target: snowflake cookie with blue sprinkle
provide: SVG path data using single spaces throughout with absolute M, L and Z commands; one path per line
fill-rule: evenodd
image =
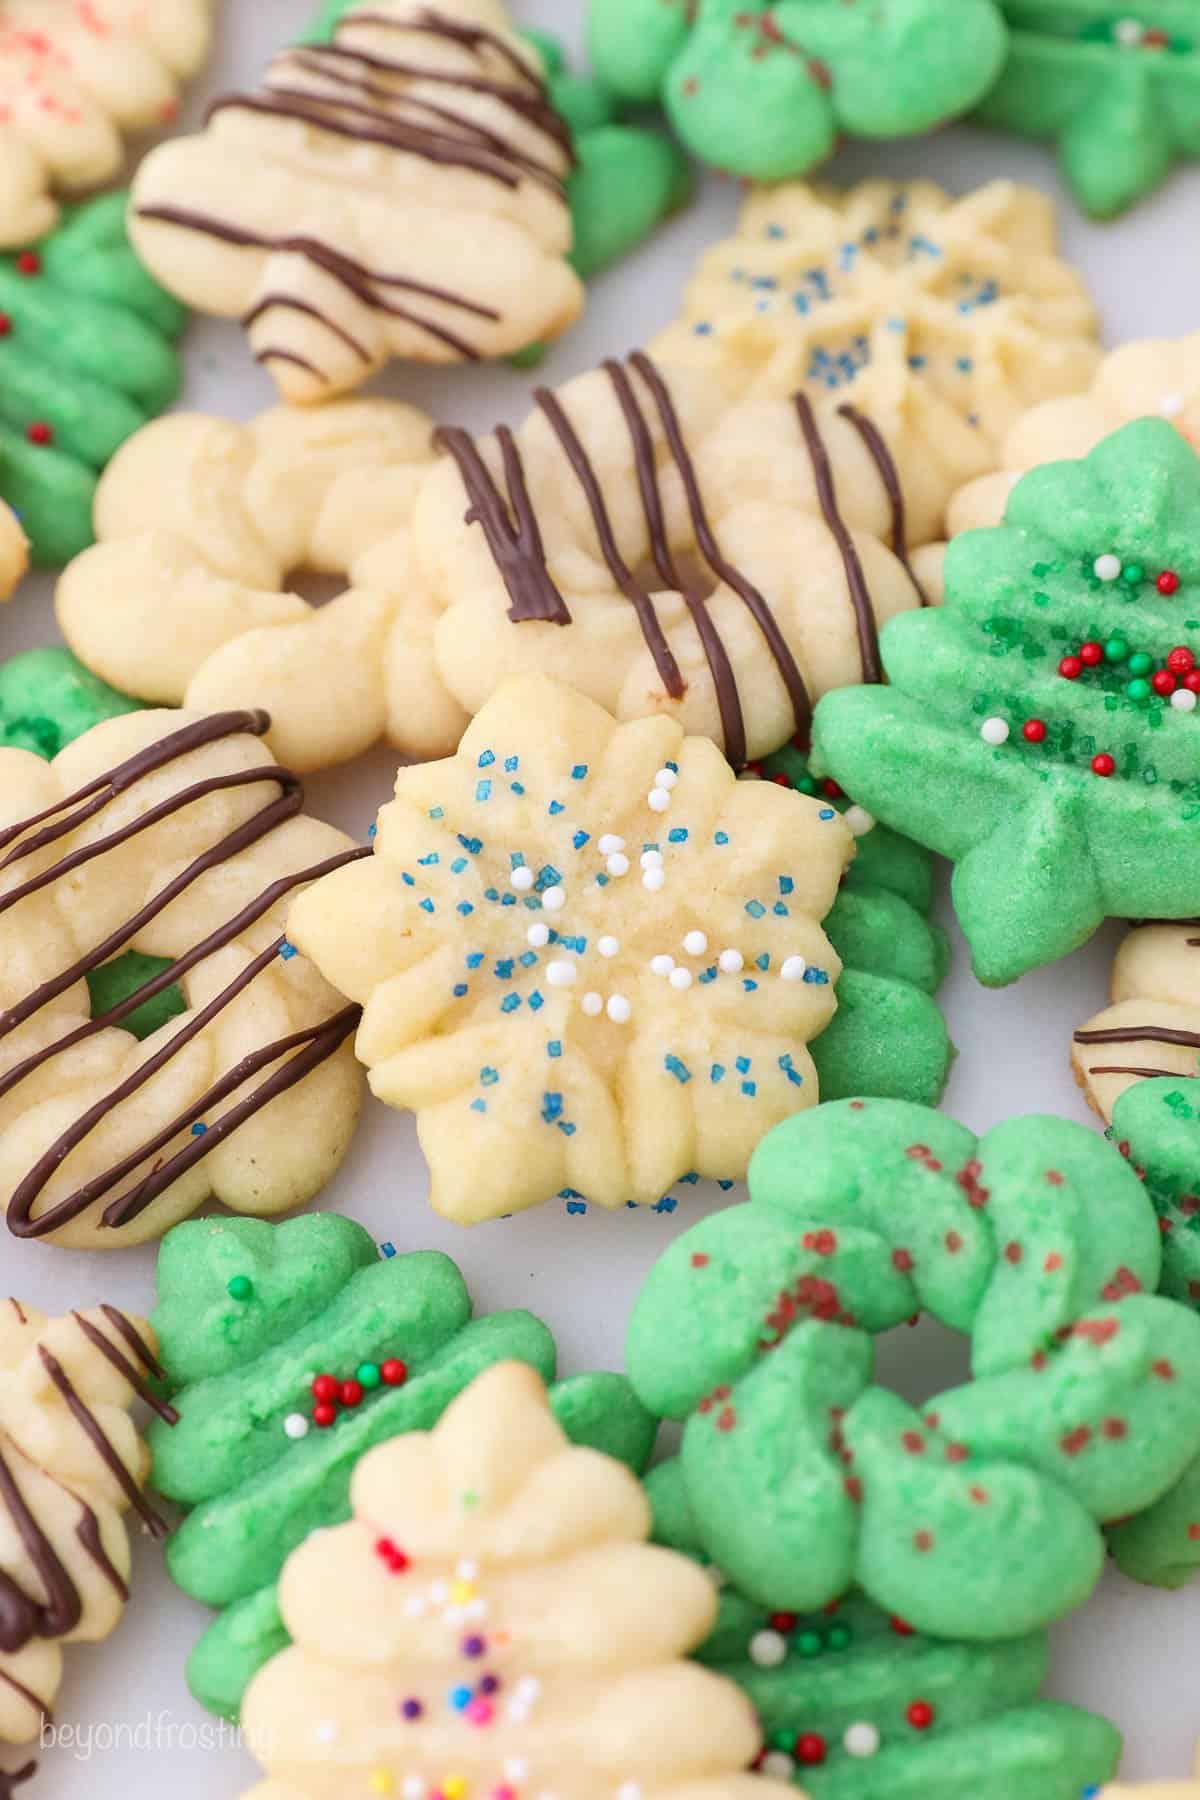
M 399 770 L 395 801 L 381 812 L 373 858 L 319 881 L 292 906 L 288 935 L 345 994 L 365 1005 L 357 1047 L 380 1099 L 417 1112 L 419 1138 L 432 1170 L 433 1208 L 465 1224 L 527 1209 L 570 1187 L 603 1206 L 656 1202 L 683 1174 L 738 1180 L 765 1131 L 819 1098 L 808 1044 L 832 1019 L 841 964 L 821 927 L 853 849 L 853 835 L 832 805 L 763 783 L 738 782 L 715 745 L 662 716 L 619 724 L 592 700 L 540 675 L 505 681 L 469 727 L 455 758 Z

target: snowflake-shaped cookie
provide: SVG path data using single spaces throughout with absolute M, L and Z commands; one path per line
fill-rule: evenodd
M 590 700 L 541 676 L 508 680 L 472 723 L 455 758 L 399 771 L 395 801 L 381 812 L 374 859 L 319 882 L 291 909 L 289 935 L 343 991 L 367 1005 L 357 1045 L 380 1099 L 417 1111 L 419 1136 L 432 1168 L 434 1209 L 467 1224 L 533 1206 L 569 1186 L 608 1206 L 655 1201 L 683 1173 L 738 1179 L 765 1130 L 819 1098 L 807 1044 L 832 1018 L 839 963 L 819 923 L 831 906 L 853 839 L 834 807 L 763 783 L 739 783 L 713 744 L 660 717 L 620 725 Z
M 1019 414 L 1036 401 L 1086 387 L 1097 361 L 1095 312 L 1081 279 L 1057 255 L 1053 207 L 1038 191 L 1000 179 L 957 199 L 930 183 L 873 180 L 844 191 L 792 182 L 752 193 L 742 210 L 736 234 L 708 250 L 687 291 L 684 312 L 650 347 L 663 358 L 727 370 L 755 392 L 777 395 L 804 388 L 813 399 L 851 400 L 884 430 L 904 477 L 937 506 L 962 482 L 993 467 L 1003 435 Z
M 0 247 L 24 245 L 51 230 L 59 218 L 52 191 L 79 192 L 116 176 L 123 158 L 122 134 L 170 123 L 177 113 L 180 82 L 197 71 L 209 49 L 211 0 L 75 0 L 7 0 L 0 10 Z

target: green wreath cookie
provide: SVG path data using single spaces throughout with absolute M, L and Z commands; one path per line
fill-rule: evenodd
M 694 1657 L 742 1687 L 759 1712 L 766 1746 L 757 1766 L 765 1776 L 800 1780 L 812 1800 L 1005 1800 L 1071 1800 L 1114 1774 L 1122 1741 L 1109 1722 L 1079 1709 L 1037 1699 L 1048 1668 L 1048 1640 L 1043 1631 L 995 1644 L 947 1642 L 922 1636 L 900 1617 L 890 1617 L 859 1591 L 809 1616 L 762 1606 L 713 1569 L 720 1596 L 717 1623 Z M 655 1541 L 709 1564 L 691 1512 L 679 1457 L 652 1470 L 646 1484 L 653 1504 Z
M 69 650 L 57 646 L 28 651 L 0 664 L 0 748 L 20 748 L 50 760 L 71 743 L 104 720 L 143 709 L 143 703 L 113 689 L 86 668 Z
M 1200 805 L 1200 715 L 1200 456 L 1165 418 L 1144 418 L 1111 435 L 1083 460 L 1042 465 L 1014 488 L 1002 527 L 960 535 L 946 553 L 946 604 L 895 619 L 881 636 L 888 685 L 831 692 L 816 709 L 813 759 L 883 821 L 955 861 L 953 899 L 981 981 L 1001 985 L 1080 946 L 1107 916 L 1165 918 L 1194 914 Z
M 1119 6 L 1091 0 L 1001 0 L 1012 27 L 1008 59 L 1001 78 L 982 103 L 978 117 L 1030 137 L 1056 139 L 1063 173 L 1082 207 L 1101 219 L 1121 212 L 1161 183 L 1176 158 L 1200 156 L 1200 14 L 1194 0 L 1124 0 Z
M 557 1352 L 547 1326 L 525 1310 L 472 1318 L 472 1302 L 456 1266 L 440 1253 L 384 1254 L 362 1227 L 336 1215 L 315 1214 L 279 1226 L 251 1220 L 210 1219 L 177 1227 L 164 1238 L 158 1262 L 159 1307 L 154 1320 L 179 1422 L 150 1435 L 154 1487 L 190 1512 L 167 1546 L 169 1572 L 184 1592 L 223 1612 L 192 1653 L 187 1677 L 194 1696 L 211 1711 L 235 1718 L 250 1678 L 288 1642 L 276 1601 L 276 1581 L 288 1556 L 310 1533 L 350 1518 L 350 1475 L 365 1451 L 405 1431 L 430 1429 L 453 1399 L 485 1368 L 509 1360 L 525 1361 L 552 1382 Z M 550 1396 L 559 1421 L 574 1441 L 603 1450 L 640 1471 L 654 1447 L 655 1424 L 621 1376 L 592 1374 L 559 1383 Z
M 626 101 L 662 103 L 679 138 L 702 160 L 738 175 L 769 182 L 805 174 L 830 156 L 841 133 L 876 139 L 922 132 L 968 109 L 984 94 L 1002 66 L 1007 33 L 993 0 L 878 0 L 871 6 L 847 6 L 843 0 L 590 0 L 588 45 L 602 80 Z
M 125 234 L 126 194 L 116 192 L 66 212 L 62 224 L 33 248 L 0 256 L 0 497 L 14 509 L 31 544 L 35 564 L 64 564 L 92 543 L 92 501 L 98 476 L 119 446 L 174 400 L 181 375 L 173 344 L 183 329 L 186 312 L 160 288 L 135 257 Z
M 832 781 L 821 783 L 811 774 L 807 755 L 793 743 L 751 768 L 768 779 L 812 796 L 820 792 L 847 820 L 856 836 L 857 851 L 824 927 L 844 966 L 838 989 L 838 1010 L 831 1024 L 811 1046 L 823 1100 L 836 1100 L 863 1093 L 933 1105 L 942 1097 L 954 1055 L 944 1018 L 934 998 L 948 971 L 950 951 L 946 932 L 928 920 L 933 901 L 933 859 L 924 849 L 876 822 Z
M 1051 1117 L 1008 1121 L 980 1139 L 939 1113 L 889 1100 L 828 1104 L 775 1128 L 750 1164 L 751 1204 L 719 1213 L 677 1240 L 651 1272 L 634 1310 L 627 1362 L 637 1394 L 654 1412 L 686 1421 L 681 1456 L 686 1495 L 707 1553 L 750 1598 L 777 1608 L 811 1612 L 859 1585 L 880 1605 L 934 1636 L 986 1641 L 1032 1632 L 1083 1602 L 1103 1567 L 1102 1523 L 1142 1512 L 1169 1490 L 1200 1451 L 1200 1387 L 1184 1376 L 1200 1358 L 1200 1318 L 1154 1296 L 1162 1261 L 1155 1212 L 1134 1173 L 1087 1129 Z M 872 1379 L 873 1336 L 923 1311 L 970 1335 L 974 1382 L 931 1401 L 922 1416 Z

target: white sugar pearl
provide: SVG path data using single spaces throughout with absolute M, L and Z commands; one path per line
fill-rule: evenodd
M 878 1728 L 869 1722 L 856 1722 L 847 1728 L 843 1737 L 843 1746 L 849 1756 L 860 1759 L 872 1757 L 878 1752 L 881 1740 Z
M 665 883 L 665 871 L 660 867 L 651 867 L 644 872 L 642 880 L 644 888 L 651 892 L 661 891 Z
M 664 860 L 661 850 L 649 849 L 641 854 L 640 865 L 644 871 L 653 868 L 662 868 Z
M 658 789 L 670 790 L 678 783 L 678 772 L 664 767 L 656 772 L 654 779 L 654 787 Z
M 615 936 L 607 935 L 600 938 L 597 943 L 597 949 L 600 955 L 609 958 L 615 957 L 619 952 L 620 948 L 620 942 Z
M 292 1413 L 285 1418 L 283 1428 L 287 1438 L 294 1440 L 300 1440 L 307 1436 L 309 1431 L 309 1421 L 305 1416 L 299 1413 Z
M 574 985 L 578 972 L 575 964 L 565 960 L 555 960 L 546 967 L 546 979 L 549 985 L 558 988 L 566 988 Z
M 1119 557 L 1112 553 L 1106 553 L 1096 559 L 1093 566 L 1095 577 L 1104 582 L 1111 582 L 1116 580 L 1121 574 L 1122 565 Z
M 806 959 L 799 955 L 794 955 L 785 959 L 780 970 L 781 978 L 787 982 L 797 982 L 802 981 L 807 968 Z
M 875 818 L 861 806 L 853 805 L 843 813 L 844 821 L 855 837 L 860 837 L 865 835 L 875 828 L 877 822 Z
M 664 813 L 669 809 L 671 802 L 671 797 L 668 790 L 661 788 L 654 788 L 647 797 L 647 803 L 650 809 L 658 813 Z
M 1143 42 L 1144 28 L 1139 19 L 1127 18 L 1117 22 L 1112 30 L 1114 38 L 1122 47 L 1135 48 Z
M 1184 394 L 1175 392 L 1166 394 L 1160 399 L 1158 409 L 1161 416 L 1168 418 L 1178 417 L 1184 410 L 1186 402 Z
M 760 1766 L 763 1774 L 769 1777 L 785 1781 L 790 1780 L 795 1771 L 795 1764 L 792 1758 L 784 1752 L 772 1751 L 765 1756 Z
M 562 910 L 566 903 L 566 892 L 561 886 L 551 886 L 545 890 L 542 896 L 542 905 L 545 910 L 553 912 Z
M 533 888 L 535 878 L 533 870 L 527 866 L 523 865 L 513 869 L 510 877 L 511 885 L 517 892 L 528 892 Z
M 628 1023 L 632 1015 L 632 1006 L 628 999 L 620 995 L 614 995 L 609 998 L 606 1007 L 607 1015 L 611 1021 L 620 1024 Z
M 693 983 L 694 978 L 691 971 L 682 967 L 677 967 L 672 970 L 669 979 L 672 988 L 681 991 L 686 991 Z
M 625 840 L 620 836 L 613 834 L 605 834 L 598 840 L 598 848 L 601 855 L 608 856 L 625 850 Z
M 980 729 L 980 735 L 984 742 L 994 747 L 1000 746 L 1007 742 L 1010 736 L 1010 726 L 1003 718 L 993 717 L 984 721 Z
M 1197 696 L 1195 692 L 1186 688 L 1179 688 L 1171 695 L 1170 702 L 1173 709 L 1183 712 L 1192 712 L 1197 706 Z
M 630 865 L 628 857 L 622 853 L 618 852 L 608 856 L 606 865 L 607 871 L 610 876 L 617 878 L 622 877 L 629 873 Z
M 582 997 L 581 1005 L 583 1012 L 587 1015 L 593 1017 L 601 1015 L 604 1008 L 603 998 L 598 992 L 590 991 Z
M 653 974 L 660 977 L 666 977 L 670 976 L 675 967 L 675 961 L 670 955 L 660 954 L 651 959 L 650 967 Z
M 757 1667 L 776 1667 L 783 1663 L 787 1654 L 787 1642 L 784 1636 L 774 1630 L 764 1630 L 755 1634 L 750 1641 L 749 1650 L 750 1659 Z
M 736 974 L 741 972 L 744 967 L 744 957 L 740 951 L 731 948 L 722 951 L 718 959 L 718 966 L 721 972 L 728 974 Z
M 530 1676 L 524 1676 L 518 1681 L 515 1692 L 517 1699 L 530 1703 L 534 1702 L 540 1697 L 542 1690 L 542 1684 L 538 1678 Z
M 695 957 L 702 957 L 708 949 L 708 939 L 704 933 L 698 930 L 687 933 L 683 941 L 683 948 L 688 955 Z
M 546 924 L 538 922 L 530 925 L 526 932 L 526 941 L 531 947 L 538 948 L 544 947 L 548 944 L 550 936 L 550 929 Z

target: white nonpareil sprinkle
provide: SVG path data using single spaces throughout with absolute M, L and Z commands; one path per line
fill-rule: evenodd
M 691 987 L 694 978 L 692 972 L 686 968 L 677 965 L 671 972 L 669 978 L 671 987 L 678 991 L 685 991 Z
M 1106 553 L 1096 558 L 1093 567 L 1094 575 L 1100 580 L 1107 583 L 1114 581 L 1120 576 L 1122 567 L 1120 558 L 1112 553 Z
M 795 982 L 802 981 L 807 968 L 806 960 L 802 956 L 794 955 L 785 959 L 780 970 L 781 978 L 787 982 Z
M 655 787 L 647 796 L 647 803 L 650 809 L 657 813 L 664 813 L 669 809 L 671 802 L 671 797 L 668 789 Z
M 526 941 L 531 947 L 538 948 L 544 947 L 548 944 L 550 936 L 550 928 L 543 923 L 534 923 L 529 926 L 526 933 Z
M 869 1722 L 857 1722 L 848 1727 L 843 1737 L 843 1746 L 849 1756 L 860 1759 L 874 1756 L 879 1750 L 881 1738 L 878 1728 Z
M 608 856 L 623 851 L 626 847 L 624 838 L 613 834 L 605 834 L 598 840 L 598 849 L 601 855 Z
M 706 953 L 708 946 L 708 938 L 703 932 L 696 930 L 686 934 L 683 940 L 683 948 L 689 956 L 700 957 Z
M 678 772 L 665 767 L 657 771 L 654 777 L 654 788 L 669 790 L 676 786 L 678 779 Z
M 628 857 L 620 851 L 609 855 L 606 865 L 608 874 L 615 878 L 621 878 L 629 873 L 630 865 Z
M 664 859 L 662 851 L 655 849 L 647 849 L 640 855 L 640 866 L 645 870 L 662 867 Z
M 1181 393 L 1167 393 L 1160 399 L 1158 409 L 1161 416 L 1168 418 L 1178 417 L 1184 410 L 1186 402 L 1185 396 Z
M 1010 726 L 1003 718 L 993 717 L 984 721 L 980 729 L 980 735 L 984 742 L 994 747 L 998 747 L 1006 743 L 1010 736 Z
M 613 1022 L 620 1024 L 628 1023 L 632 1015 L 632 1006 L 628 999 L 620 995 L 614 995 L 609 998 L 606 1007 L 606 1012 L 609 1019 Z
M 292 1440 L 300 1440 L 307 1436 L 309 1431 L 309 1421 L 305 1416 L 299 1413 L 292 1413 L 285 1418 L 283 1428 L 287 1437 Z
M 542 905 L 545 910 L 554 912 L 562 910 L 566 903 L 566 892 L 561 886 L 551 886 L 545 890 L 542 896 Z
M 583 995 L 581 1003 L 582 1009 L 585 1014 L 592 1017 L 602 1015 L 604 1008 L 603 998 L 598 992 L 590 991 Z
M 507 1759 L 503 1766 L 504 1775 L 508 1781 L 518 1784 L 523 1784 L 528 1777 L 529 1769 L 528 1761 L 521 1758 Z
M 1183 712 L 1192 712 L 1197 706 L 1197 694 L 1188 688 L 1179 688 L 1170 696 L 1170 703 L 1173 709 Z
M 787 1642 L 783 1635 L 773 1630 L 764 1630 L 755 1634 L 750 1641 L 749 1650 L 750 1659 L 757 1667 L 776 1667 L 783 1663 L 787 1654 Z
M 555 960 L 546 967 L 546 980 L 551 987 L 566 988 L 576 983 L 578 971 L 575 963 L 565 960 Z
M 335 1742 L 339 1735 L 339 1725 L 333 1721 L 322 1721 L 314 1728 L 314 1737 L 317 1742 L 326 1744 Z
M 410 1776 L 404 1779 L 402 1787 L 402 1794 L 403 1800 L 423 1800 L 426 1792 L 426 1786 L 423 1780 L 417 1776 Z
M 741 952 L 736 949 L 728 948 L 721 952 L 718 959 L 718 966 L 721 972 L 728 974 L 740 973 L 744 967 L 744 958 Z
M 844 821 L 855 837 L 864 836 L 875 828 L 877 821 L 867 810 L 857 805 L 851 805 L 843 815 Z
M 525 865 L 521 865 L 511 871 L 510 881 L 513 888 L 519 892 L 527 892 L 531 890 L 534 884 L 535 877 L 532 869 Z
M 649 867 L 645 871 L 642 878 L 644 888 L 652 892 L 660 891 L 665 883 L 665 871 L 660 867 Z
M 537 1677 L 523 1676 L 518 1681 L 515 1691 L 516 1697 L 531 1704 L 541 1697 L 542 1687 L 541 1681 Z
M 599 954 L 607 958 L 615 957 L 620 951 L 620 941 L 615 936 L 603 936 L 598 941 L 596 946 Z
M 1142 44 L 1145 29 L 1139 20 L 1132 18 L 1125 18 L 1117 22 L 1112 29 L 1115 41 L 1125 48 L 1136 48 Z
M 781 1780 L 790 1780 L 795 1771 L 794 1761 L 787 1753 L 779 1751 L 771 1751 L 764 1757 L 761 1767 L 763 1774 L 769 1777 Z
M 668 954 L 659 954 L 652 958 L 650 964 L 651 972 L 655 975 L 663 978 L 670 976 L 675 967 L 675 960 Z

